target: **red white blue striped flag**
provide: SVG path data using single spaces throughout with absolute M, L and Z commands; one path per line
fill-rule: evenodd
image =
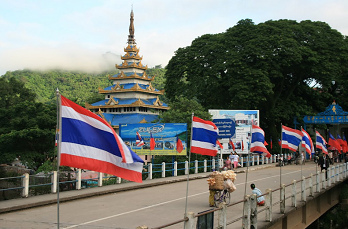
M 105 120 L 84 108 L 61 96 L 60 117 L 61 128 L 59 153 L 60 157 L 60 165 L 84 169 L 110 174 L 132 181 L 142 183 L 142 178 L 143 160 L 127 146 L 110 125 Z
M 296 152 L 302 140 L 302 137 L 303 135 L 301 131 L 284 126 L 282 126 L 282 141 L 281 146 L 282 148 L 286 148 L 292 151 Z
M 307 153 L 309 154 L 309 155 L 311 159 L 311 155 L 314 154 L 314 149 L 312 140 L 309 134 L 303 129 L 301 130 L 303 134 L 302 143 L 302 147 L 305 148 Z
M 252 129 L 251 144 L 250 152 L 253 152 L 258 153 L 269 158 L 271 155 L 268 151 L 264 143 L 265 143 L 265 136 L 264 132 L 260 127 L 256 125 L 252 125 Z
M 213 122 L 204 120 L 197 117 L 193 117 L 192 124 L 192 135 L 191 133 L 192 139 L 191 152 L 194 153 L 203 155 L 216 156 L 218 151 L 217 145 L 218 135 L 218 129 L 214 123 Z
M 326 145 L 327 144 L 326 140 L 322 137 L 318 131 L 316 131 L 316 148 L 321 149 L 324 154 L 328 154 L 328 151 Z

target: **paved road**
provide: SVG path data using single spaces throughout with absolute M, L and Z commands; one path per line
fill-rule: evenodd
M 79 190 L 60 193 L 60 203 L 10 212 L 0 214 L 0 228 L 57 228 L 58 216 L 60 228 L 134 228 L 143 225 L 151 227 L 157 227 L 183 218 L 186 204 L 187 176 L 184 177 L 168 178 L 146 181 L 142 185 L 131 183 L 110 187 L 106 186 L 84 190 Z M 275 189 L 279 187 L 280 179 L 280 167 L 272 164 L 250 167 L 247 173 L 238 173 L 236 183 L 237 190 L 231 194 L 231 202 L 237 202 L 242 199 L 246 186 L 246 193 L 250 194 L 250 183 L 255 183 L 257 187 L 264 191 L 268 188 Z M 189 176 L 193 179 L 188 184 L 187 210 L 196 213 L 211 209 L 208 205 L 208 187 L 206 178 L 209 173 Z M 0 213 L 12 208 L 12 210 L 34 206 L 34 202 L 49 203 L 56 202 L 57 195 L 53 194 L 16 200 L 11 200 L 0 202 Z M 312 161 L 303 166 L 297 165 L 289 165 L 282 168 L 282 183 L 288 184 L 293 180 L 301 180 L 301 175 L 306 176 L 316 172 L 316 166 Z M 239 204 L 228 208 L 228 222 L 241 216 L 243 205 Z M 232 224 L 227 228 L 241 228 L 241 221 Z M 183 224 L 179 224 L 168 228 L 183 228 Z M 274 202 L 279 201 L 279 194 L 274 196 Z M 244 184 L 248 173 L 248 179 L 247 186 Z M 259 219 L 264 221 L 264 216 L 260 214 Z M 88 197 L 89 195 L 93 197 L 79 199 L 81 197 Z M 162 186 L 157 183 L 168 183 Z M 148 188 L 139 188 L 143 185 Z M 279 205 L 274 207 L 279 209 Z

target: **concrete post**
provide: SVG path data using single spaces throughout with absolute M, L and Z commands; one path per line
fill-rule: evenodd
M 152 177 L 152 163 L 149 163 L 148 166 L 148 179 L 150 179 L 151 181 Z
M 283 184 L 281 185 L 280 194 L 280 213 L 283 214 L 285 213 L 285 185 Z
M 329 167 L 327 172 L 328 174 L 327 184 L 329 188 L 331 185 L 331 180 L 332 168 Z
M 53 173 L 51 177 L 51 184 L 52 182 L 51 191 L 52 193 L 56 193 L 57 191 L 57 171 L 53 171 Z
M 189 212 L 187 213 L 188 221 L 185 221 L 184 224 L 184 228 L 187 229 L 195 229 L 195 221 L 194 214 L 193 212 Z
M 227 205 L 225 202 L 223 202 L 219 204 L 219 208 L 221 208 L 218 212 L 218 228 L 223 228 L 223 229 L 227 228 L 227 219 L 226 215 Z
M 176 178 L 177 174 L 177 170 L 178 172 L 177 167 L 177 161 L 175 161 L 174 164 L 174 175 Z
M 252 159 L 252 166 L 256 165 L 255 164 L 255 156 L 253 154 Z
M 198 160 L 195 160 L 195 174 L 199 173 L 198 172 Z
M 162 162 L 162 178 L 166 177 L 165 176 L 166 168 L 165 162 Z
M 244 165 L 244 158 L 242 157 L 240 157 L 240 162 L 242 169 Z
M 262 164 L 265 164 L 264 158 L 265 158 L 262 154 L 261 158 Z
M 81 180 L 82 182 L 81 173 L 81 169 L 78 169 L 77 172 L 77 178 L 76 189 L 79 190 L 81 189 Z
M 322 181 L 321 179 L 322 183 L 322 189 L 326 189 L 326 184 L 325 180 L 326 182 L 326 177 L 325 172 L 322 172 L 321 177 Z
M 301 186 L 301 201 L 304 201 L 305 203 L 306 199 L 306 181 L 304 176 L 302 177 Z
M 339 180 L 339 169 L 338 171 L 339 168 L 337 164 L 336 169 L 336 182 L 340 181 Z
M 291 199 L 292 205 L 290 206 L 295 207 L 297 206 L 296 193 L 296 180 L 293 180 L 292 183 L 292 192 Z
M 212 170 L 216 171 L 214 170 L 216 170 L 215 163 L 215 159 L 212 159 Z
M 319 176 L 320 172 L 318 171 L 316 175 L 316 192 L 320 192 L 320 174 Z
M 98 187 L 102 187 L 102 184 L 104 173 L 100 172 L 98 174 Z
M 207 160 L 205 158 L 204 163 L 204 173 L 208 172 L 207 171 Z
M 265 201 L 266 211 L 266 215 L 265 220 L 269 222 L 273 221 L 272 220 L 272 189 L 266 189 L 266 193 L 267 193 L 269 194 L 265 195 Z
M 261 157 L 257 156 L 257 165 L 261 164 L 260 163 L 260 158 Z
M 188 175 L 189 173 L 189 167 L 188 169 L 189 165 L 188 167 L 188 161 L 185 161 L 185 175 Z
M 23 173 L 22 184 L 22 188 L 23 186 L 22 193 L 22 197 L 28 197 L 29 193 L 29 175 L 30 174 L 26 173 L 24 175 Z
M 251 194 L 250 203 L 250 207 L 251 211 L 250 216 L 250 224 L 251 228 L 257 229 L 257 196 L 258 195 L 254 194 L 252 196 Z
M 117 177 L 116 179 L 116 183 L 119 184 L 122 182 L 122 178 L 121 177 Z
M 309 196 L 311 197 L 315 196 L 312 194 L 314 194 L 313 185 L 313 174 L 311 174 L 309 180 L 309 185 L 308 183 L 309 189 Z
M 250 195 L 246 195 L 244 201 L 243 213 L 242 228 L 245 229 L 249 229 L 251 225 L 250 224 L 250 213 L 251 211 L 250 206 L 251 208 L 250 203 Z

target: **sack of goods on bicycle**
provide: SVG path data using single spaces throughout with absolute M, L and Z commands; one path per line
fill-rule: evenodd
M 228 171 L 217 172 L 219 171 L 214 171 L 207 180 L 208 182 L 210 192 L 209 199 L 209 204 L 212 208 L 213 206 L 218 207 L 220 203 L 224 202 L 227 204 L 231 203 L 230 202 L 230 193 L 236 190 L 236 185 L 235 187 L 234 182 L 236 179 L 236 173 L 232 170 L 226 170 Z

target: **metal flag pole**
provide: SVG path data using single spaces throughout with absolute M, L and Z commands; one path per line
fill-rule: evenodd
M 302 169 L 304 168 L 302 168 L 304 160 L 305 160 L 305 156 L 304 154 L 302 159 L 302 153 L 306 153 L 301 151 L 303 150 L 302 142 L 304 140 L 302 139 L 299 146 L 299 150 L 301 158 L 301 179 L 299 180 L 302 180 L 303 174 L 303 170 Z M 301 133 L 302 131 L 302 125 L 301 127 Z
M 61 133 L 61 122 L 60 122 L 62 114 L 61 113 L 61 99 L 58 87 L 56 90 L 57 102 L 57 123 L 58 131 L 56 134 L 58 135 L 57 150 L 57 228 L 59 229 L 60 227 L 60 223 L 59 199 L 59 177 L 60 170 L 59 169 L 60 160 L 61 136 L 59 133 Z
M 244 197 L 246 196 L 246 191 L 247 187 L 248 177 L 249 164 L 250 150 L 248 146 L 247 153 L 248 151 L 247 155 L 246 164 L 247 162 L 246 178 L 245 184 Z M 249 140 L 249 146 L 251 145 L 252 139 L 252 126 L 251 124 L 250 130 L 251 136 Z
M 193 121 L 194 113 L 192 113 L 191 122 L 191 129 L 190 144 L 189 157 L 188 166 L 187 183 L 186 195 L 185 208 L 185 217 L 187 217 L 187 211 L 188 195 L 189 182 L 190 166 L 190 159 L 191 155 L 192 139 L 192 133 L 193 129 L 192 125 Z
M 282 141 L 283 137 L 282 135 L 283 131 L 282 122 L 281 124 L 281 135 L 280 150 L 280 155 L 278 159 L 280 170 L 280 187 L 281 189 L 282 181 L 281 177 L 282 175 L 282 164 L 280 160 L 280 157 L 282 157 Z
M 317 139 L 316 128 L 314 128 L 315 134 L 315 155 L 314 153 L 315 157 L 317 157 L 316 155 L 316 151 Z M 316 169 L 316 174 L 317 176 L 317 171 L 318 173 L 317 168 L 319 164 L 319 160 L 318 162 L 319 158 L 319 154 L 318 154 L 318 158 L 314 158 L 317 159 L 314 161 L 316 161 L 315 165 Z

